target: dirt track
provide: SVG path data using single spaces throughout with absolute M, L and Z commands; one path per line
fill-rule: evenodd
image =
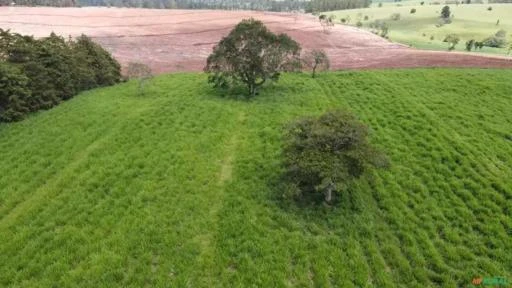
M 275 32 L 285 32 L 301 43 L 304 49 L 323 48 L 328 52 L 334 69 L 357 68 L 441 67 L 505 67 L 512 68 L 512 58 L 498 57 L 485 57 L 461 53 L 437 52 L 415 50 L 386 40 L 367 32 L 353 27 L 337 25 L 329 34 L 322 33 L 322 29 L 315 17 L 307 15 L 297 15 L 282 13 L 270 13 L 246 11 L 174 10 L 161 10 L 114 8 L 56 8 L 0 7 L 0 28 L 7 29 L 20 33 L 33 35 L 37 37 L 47 36 L 51 31 L 64 36 L 74 36 L 84 33 L 92 37 L 110 50 L 121 63 L 136 61 L 148 63 L 157 73 L 176 71 L 202 71 L 207 55 L 211 52 L 213 46 L 241 19 L 252 17 L 262 20 Z

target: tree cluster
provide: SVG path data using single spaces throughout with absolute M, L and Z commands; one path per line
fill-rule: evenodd
M 291 11 L 298 11 L 315 12 L 369 7 L 371 0 L 272 0 L 265 1 L 257 0 L 238 0 L 234 1 L 216 0 L 13 0 L 0 0 L 0 5 L 9 5 L 14 1 L 16 5 L 29 6 L 47 6 L 62 7 L 85 6 L 125 7 L 147 8 L 160 9 L 213 9 L 236 10 L 242 9 L 247 10 L 276 11 L 274 12 Z
M 42 109 L 49 109 L 64 100 L 70 99 L 80 91 L 102 86 L 112 85 L 121 81 L 121 71 L 119 63 L 105 50 L 85 35 L 81 36 L 74 40 L 70 39 L 67 40 L 52 33 L 49 37 L 38 39 L 29 36 L 25 36 L 0 29 L 0 121 L 13 121 L 22 119 L 25 114 Z

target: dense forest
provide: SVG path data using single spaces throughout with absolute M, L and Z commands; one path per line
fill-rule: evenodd
M 0 5 L 9 5 L 14 2 L 16 5 L 31 6 L 49 6 L 62 7 L 85 6 L 131 7 L 165 9 L 225 9 L 229 10 L 238 9 L 272 11 L 280 12 L 285 11 L 317 12 L 368 7 L 372 0 L 313 0 L 309 1 L 305 0 L 0 0 Z

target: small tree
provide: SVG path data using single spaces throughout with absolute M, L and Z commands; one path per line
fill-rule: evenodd
M 328 57 L 324 50 L 312 50 L 305 54 L 305 55 L 303 59 L 303 63 L 305 63 L 305 66 L 309 67 L 311 69 L 312 73 L 312 78 L 315 78 L 317 70 L 319 69 L 323 71 L 328 70 L 330 66 L 330 62 Z
M 445 20 L 449 19 L 451 14 L 450 7 L 448 6 L 444 6 L 442 9 L 441 14 L 441 18 L 443 18 Z
M 127 75 L 129 79 L 136 79 L 138 82 L 138 93 L 140 94 L 144 94 L 144 86 L 148 80 L 150 80 L 153 76 L 152 72 L 150 67 L 142 63 L 133 62 L 129 62 L 127 68 Z
M 472 39 L 466 42 L 466 51 L 471 51 L 475 45 L 475 40 Z
M 368 170 L 373 167 L 386 167 L 388 163 L 387 158 L 368 143 L 368 128 L 352 114 L 345 111 L 331 111 L 317 118 L 305 118 L 292 123 L 287 127 L 284 140 L 284 161 L 286 172 L 286 179 L 292 184 L 292 193 L 296 196 L 304 196 L 309 193 L 320 196 L 328 203 L 332 201 L 335 193 L 345 192 L 350 186 L 351 182 L 360 177 Z
M 460 39 L 458 35 L 454 34 L 448 34 L 443 41 L 449 43 L 450 45 L 448 49 L 450 51 L 454 50 L 456 45 L 459 43 Z
M 296 69 L 295 63 L 299 62 L 300 49 L 300 45 L 292 39 L 287 34 L 281 34 L 277 35 L 269 31 L 262 22 L 251 18 L 242 21 L 225 37 L 213 48 L 213 53 L 208 57 L 206 66 L 203 70 L 210 74 L 208 78 L 209 83 L 213 83 L 214 87 L 228 88 L 232 85 L 240 82 L 246 85 L 249 91 L 249 96 L 255 96 L 260 86 L 268 80 L 278 81 L 281 72 Z
M 334 28 L 334 24 L 335 16 L 333 15 L 328 16 L 323 14 L 319 16 L 319 21 L 322 27 L 324 33 L 329 33 L 333 26 Z

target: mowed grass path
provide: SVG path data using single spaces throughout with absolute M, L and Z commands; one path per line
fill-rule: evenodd
M 363 23 L 363 29 L 370 29 L 369 25 L 376 20 L 385 21 L 389 27 L 389 40 L 421 49 L 446 51 L 450 44 L 442 42 L 448 34 L 456 34 L 461 38 L 455 50 L 465 52 L 465 42 L 471 40 L 481 41 L 495 34 L 499 29 L 507 32 L 506 38 L 508 42 L 506 47 L 500 48 L 485 47 L 472 52 L 510 55 L 509 47 L 512 42 L 512 4 L 476 4 L 448 5 L 453 16 L 452 23 L 436 27 L 439 22 L 440 12 L 445 5 L 430 5 L 428 0 L 423 6 L 417 1 L 406 1 L 398 3 L 384 3 L 384 7 L 379 7 L 375 3 L 370 8 L 335 11 L 325 14 L 332 14 L 337 16 L 335 22 L 340 23 L 339 19 L 350 17 L 350 25 L 356 25 L 358 18 Z M 391 14 L 400 13 L 400 20 L 396 21 L 391 20 Z M 416 13 L 410 14 L 412 8 L 416 9 Z M 364 21 L 364 16 L 369 16 L 368 20 Z M 490 12 L 487 7 L 493 7 Z
M 206 83 L 206 76 L 198 74 L 180 74 L 161 76 L 153 80 L 145 96 L 137 96 L 135 82 L 85 93 L 49 111 L 36 114 L 19 123 L 0 124 L 0 287 L 393 287 L 463 287 L 476 275 L 512 277 L 512 76 L 511 70 L 417 70 L 343 72 L 325 74 L 314 80 L 307 75 L 285 75 L 278 85 L 265 88 L 261 96 L 249 101 L 220 98 Z M 390 156 L 393 166 L 361 180 L 337 207 L 300 207 L 281 200 L 279 190 L 281 130 L 285 123 L 303 115 L 316 115 L 334 108 L 348 108 L 371 126 L 373 142 Z

